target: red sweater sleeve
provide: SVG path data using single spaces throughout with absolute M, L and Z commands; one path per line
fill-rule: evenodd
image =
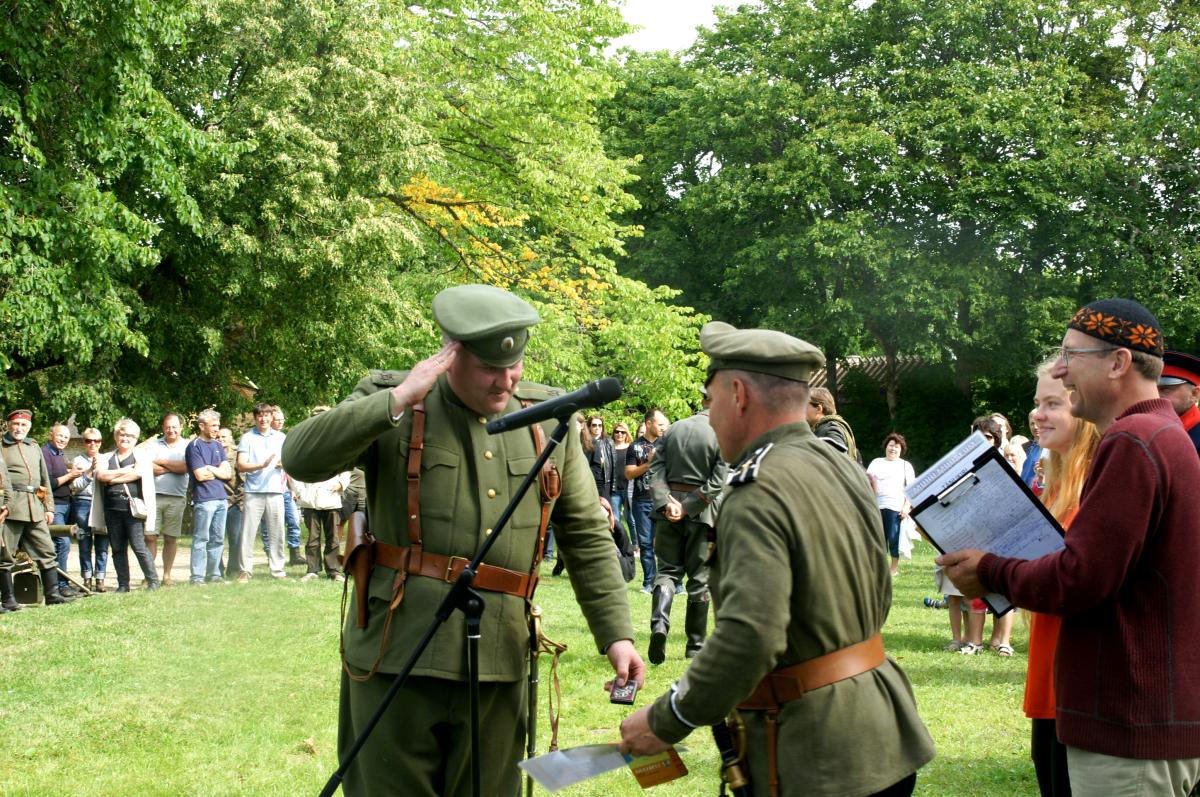
M 979 563 L 979 578 L 987 589 L 1007 596 L 1016 606 L 1065 617 L 1091 609 L 1116 593 L 1145 547 L 1148 530 L 1156 528 L 1161 511 L 1164 491 L 1162 467 L 1147 444 L 1130 433 L 1116 432 L 1103 438 L 1082 493 L 1080 509 L 1065 540 L 1064 550 L 1032 561 L 985 555 Z

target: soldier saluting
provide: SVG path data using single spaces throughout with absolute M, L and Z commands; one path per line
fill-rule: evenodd
M 338 753 L 344 756 L 428 626 L 435 611 L 533 463 L 554 425 L 550 422 L 491 436 L 484 429 L 489 420 L 560 392 L 520 380 L 530 328 L 541 320 L 532 306 L 512 294 L 490 286 L 471 285 L 445 289 L 433 299 L 433 314 L 447 341 L 440 351 L 406 373 L 372 371 L 341 404 L 298 425 L 284 442 L 283 461 L 290 475 L 314 483 L 360 464 L 365 470 L 369 520 L 376 541 L 357 547 L 353 540 L 347 542 L 348 575 L 361 554 L 369 553 L 372 568 L 359 567 L 344 629 Z M 634 647 L 624 584 L 592 475 L 579 445 L 557 446 L 551 460 L 561 482 L 561 494 L 531 488 L 479 571 L 474 585 L 485 598 L 480 650 L 482 794 L 516 795 L 520 783 L 516 764 L 522 753 L 526 690 L 523 682 L 529 645 L 526 613 L 540 564 L 546 521 L 551 518 L 578 600 L 600 651 L 606 654 L 619 681 L 643 681 L 644 666 Z M 470 793 L 468 698 L 463 619 L 457 612 L 438 633 L 346 776 L 343 787 L 348 795 L 457 795 Z
M 30 410 L 21 409 L 10 412 L 7 417 L 7 429 L 0 443 L 7 479 L 7 514 L 3 522 L 3 545 L 0 551 L 0 589 L 3 593 L 0 604 L 10 611 L 20 607 L 13 598 L 11 574 L 15 552 L 24 550 L 40 568 L 45 604 L 50 605 L 69 603 L 74 599 L 59 595 L 56 556 L 48 525 L 53 519 L 52 486 L 47 467 L 38 444 L 27 437 L 31 426 L 32 414 Z

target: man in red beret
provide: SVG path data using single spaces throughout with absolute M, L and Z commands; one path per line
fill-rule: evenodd
M 1200 358 L 1179 351 L 1165 350 L 1164 355 L 1164 366 L 1162 375 L 1158 381 L 1158 390 L 1160 397 L 1169 400 L 1200 455 L 1200 409 L 1196 406 L 1200 397 Z
M 46 605 L 67 603 L 74 599 L 60 595 L 58 585 L 57 560 L 48 525 L 53 520 L 53 505 L 49 472 L 38 444 L 27 437 L 31 427 L 32 412 L 28 410 L 14 410 L 7 415 L 7 430 L 0 443 L 7 480 L 6 502 L 8 512 L 3 525 L 3 544 L 0 549 L 0 588 L 3 592 L 0 604 L 10 611 L 17 605 L 11 591 L 11 573 L 15 552 L 24 550 L 41 570 Z

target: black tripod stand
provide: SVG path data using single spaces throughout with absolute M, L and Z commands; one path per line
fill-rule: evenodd
M 558 423 L 548 442 L 525 477 L 493 528 L 493 533 L 487 536 L 469 563 L 462 571 L 436 612 L 432 622 L 400 672 L 396 677 L 373 714 L 320 793 L 321 797 L 331 797 L 341 784 L 350 766 L 439 629 L 455 610 L 463 611 L 466 622 L 471 724 L 470 730 L 472 794 L 481 797 L 481 767 L 479 749 L 479 717 L 480 695 L 478 660 L 480 621 L 484 608 L 483 597 L 472 587 L 479 566 L 503 531 L 509 519 L 555 449 L 564 439 L 575 408 L 571 408 L 556 419 Z

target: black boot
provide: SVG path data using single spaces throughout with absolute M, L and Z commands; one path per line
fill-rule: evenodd
M 300 549 L 298 548 L 289 548 L 289 559 L 288 564 L 293 566 L 296 565 L 306 565 L 306 559 L 300 553 Z
M 58 587 L 58 577 L 57 570 L 43 568 L 41 571 L 41 578 L 43 586 L 44 597 L 44 601 L 47 606 L 52 605 L 66 604 L 74 601 L 74 597 L 66 597 L 60 594 Z
M 23 608 L 21 604 L 14 598 L 14 591 L 11 571 L 0 571 L 0 607 L 3 611 L 12 612 L 17 611 Z
M 673 586 L 669 584 L 665 586 L 656 584 L 652 592 L 651 637 L 648 653 L 649 662 L 656 665 L 665 662 L 665 648 L 670 625 L 670 615 L 674 593 Z
M 687 640 L 685 654 L 686 658 L 692 658 L 698 653 L 702 646 L 706 637 L 709 601 L 688 601 L 685 622 L 685 628 Z

